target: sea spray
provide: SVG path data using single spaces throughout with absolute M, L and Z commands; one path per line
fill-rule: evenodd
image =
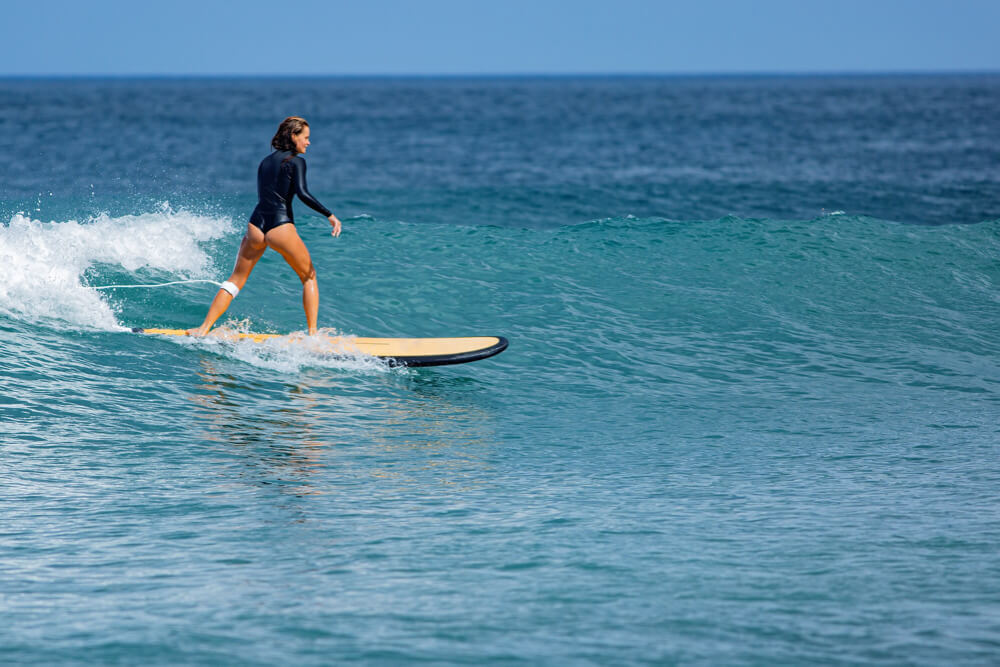
M 355 336 L 343 333 L 334 328 L 319 328 L 316 339 L 301 331 L 259 342 L 243 339 L 236 339 L 226 334 L 253 332 L 253 325 L 249 319 L 239 320 L 227 320 L 213 330 L 216 335 L 201 337 L 164 337 L 167 341 L 234 359 L 258 368 L 290 375 L 295 375 L 306 369 L 323 369 L 353 373 L 383 373 L 387 372 L 404 373 L 408 372 L 404 366 L 390 366 L 390 361 L 349 349 Z M 331 345 L 327 338 L 343 339 L 344 345 Z
M 41 222 L 21 213 L 15 214 L 7 225 L 0 225 L 0 312 L 25 320 L 42 324 L 64 323 L 74 328 L 114 330 L 123 328 L 107 298 L 87 285 L 86 273 L 98 265 L 112 265 L 132 274 L 146 269 L 171 278 L 215 278 L 219 270 L 201 245 L 233 231 L 231 220 L 172 209 L 165 203 L 157 212 L 111 217 L 104 214 L 85 220 Z

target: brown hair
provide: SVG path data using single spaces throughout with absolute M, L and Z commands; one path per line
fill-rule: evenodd
M 310 125 L 303 117 L 291 116 L 284 119 L 280 125 L 271 142 L 271 146 L 276 150 L 282 150 L 295 151 L 295 146 L 291 136 L 301 134 L 304 129 Z

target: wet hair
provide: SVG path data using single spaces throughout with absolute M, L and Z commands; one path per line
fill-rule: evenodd
M 282 150 L 295 151 L 295 145 L 292 137 L 301 133 L 309 124 L 303 117 L 291 116 L 284 119 L 280 125 L 271 142 L 271 146 L 276 150 Z

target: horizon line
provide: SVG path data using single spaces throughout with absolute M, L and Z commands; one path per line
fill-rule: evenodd
M 280 78 L 303 79 L 545 79 L 568 78 L 752 78 L 775 77 L 845 77 L 995 75 L 1000 74 L 1000 69 L 956 68 L 950 69 L 823 70 L 779 70 L 676 72 L 634 71 L 604 72 L 557 72 L 429 73 L 231 73 L 224 72 L 202 73 L 168 73 L 160 72 L 138 73 L 0 73 L 0 79 L 271 79 Z

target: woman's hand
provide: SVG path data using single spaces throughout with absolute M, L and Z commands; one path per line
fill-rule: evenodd
M 328 219 L 333 228 L 331 233 L 333 237 L 338 237 L 341 232 L 341 223 L 335 215 L 331 214 Z

